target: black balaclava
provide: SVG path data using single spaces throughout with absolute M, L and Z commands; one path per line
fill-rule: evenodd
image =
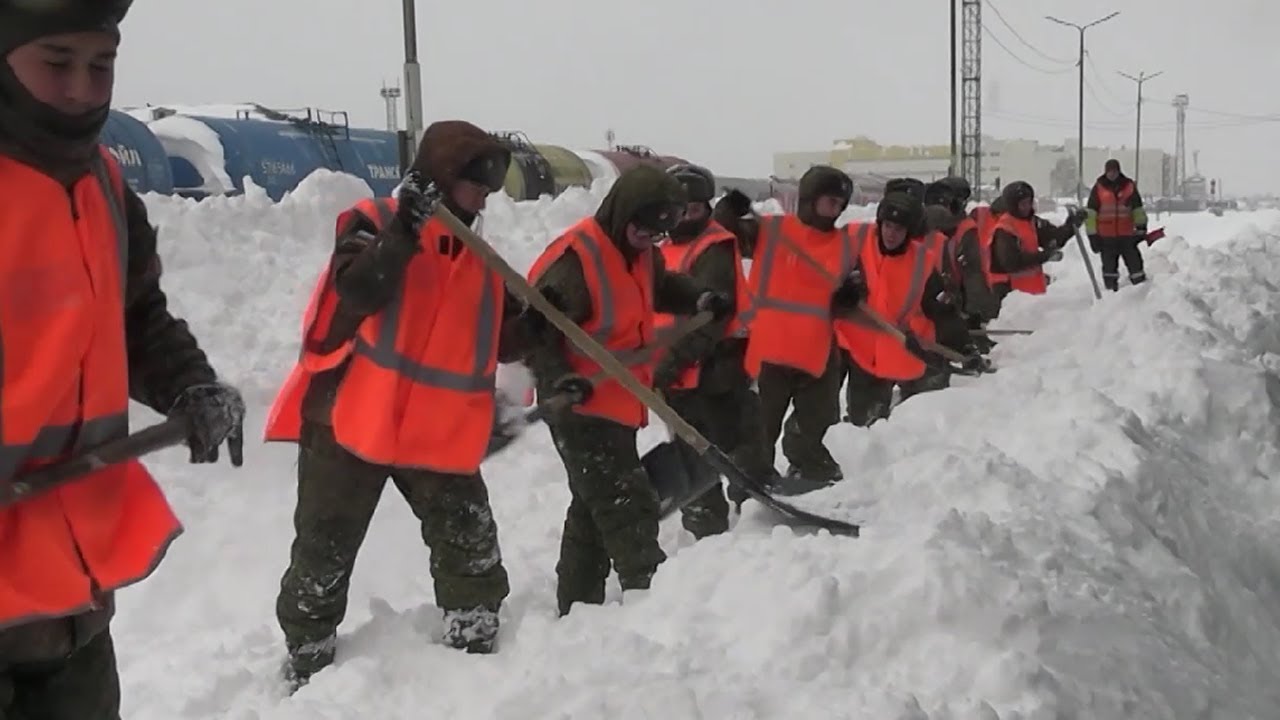
M 688 243 L 700 236 L 711 222 L 711 200 L 715 197 L 716 183 L 713 173 L 703 167 L 690 164 L 681 164 L 669 168 L 667 172 L 681 184 L 689 203 L 699 203 L 704 206 L 705 214 L 697 219 L 682 219 L 670 233 L 671 241 L 678 244 Z
M 831 196 L 843 198 L 845 209 L 852 198 L 853 186 L 851 178 L 841 170 L 830 166 L 820 165 L 812 167 L 804 173 L 799 182 L 798 195 L 797 217 L 805 225 L 824 232 L 834 231 L 837 218 L 827 218 L 818 216 L 815 210 L 815 203 L 820 197 Z
M 128 11 L 130 0 L 61 0 L 44 3 L 48 9 L 28 9 L 10 0 L 0 0 L 0 56 L 6 60 L 0 63 L 0 152 L 49 174 L 65 182 L 71 182 L 86 172 L 97 148 L 101 131 L 108 117 L 109 103 L 77 115 L 69 115 L 37 100 L 17 78 L 6 58 L 15 49 L 40 38 L 59 34 L 94 31 L 109 33 L 119 39 L 118 25 Z

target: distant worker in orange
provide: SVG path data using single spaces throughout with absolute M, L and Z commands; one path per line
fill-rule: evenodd
M 1133 180 L 1123 174 L 1118 160 L 1110 159 L 1106 162 L 1104 174 L 1097 178 L 1087 202 L 1088 217 L 1086 227 L 1092 251 L 1101 255 L 1103 284 L 1113 292 L 1119 289 L 1119 261 L 1123 259 L 1132 285 L 1140 284 L 1147 279 L 1141 247 L 1147 233 L 1147 217 L 1142 199 Z
M 444 222 L 431 216 L 437 201 L 470 226 L 476 222 L 489 194 L 502 188 L 511 155 L 503 145 L 472 124 L 456 120 L 436 122 L 426 129 L 416 158 L 395 199 L 365 199 L 337 217 L 335 251 L 316 288 L 305 321 L 302 356 L 276 400 L 266 427 L 266 440 L 299 443 L 297 503 L 294 514 L 295 537 L 276 607 L 289 654 L 284 675 L 294 690 L 335 659 L 337 629 L 344 618 L 352 569 L 388 477 L 420 521 L 422 537 L 430 549 L 436 603 L 444 612 L 444 643 L 472 654 L 495 651 L 500 607 L 510 590 L 486 487 L 479 470 L 494 426 L 496 365 L 520 347 L 511 345 L 528 314 L 505 290 L 500 277 L 465 247 Z
M 992 232 L 991 251 L 991 271 L 998 276 L 1007 277 L 1007 283 L 996 284 L 997 292 L 1005 294 L 1014 291 L 1037 295 L 1047 292 L 1049 280 L 1043 269 L 1044 264 L 1062 259 L 1061 250 L 1085 220 L 1088 214 L 1082 208 L 1070 214 L 1063 226 L 1056 226 L 1036 215 L 1035 191 L 1026 181 L 1014 181 L 1005 186 L 1001 196 L 1007 211 L 999 217 Z

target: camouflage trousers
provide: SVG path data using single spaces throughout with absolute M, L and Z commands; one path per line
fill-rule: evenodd
M 761 408 L 763 440 L 769 466 L 773 465 L 774 449 L 780 435 L 782 439 L 782 450 L 791 465 L 791 472 L 816 482 L 842 479 L 840 467 L 823 443 L 827 430 L 839 421 L 839 395 L 843 365 L 838 349 L 834 344 L 824 373 L 816 378 L 798 369 L 767 363 L 763 364 L 757 379 Z M 795 406 L 788 418 L 786 410 Z
M 295 538 L 291 550 L 290 564 L 283 577 L 277 603 L 277 618 L 296 666 L 307 675 L 332 661 L 335 632 L 345 615 L 352 570 L 388 476 L 421 523 L 421 535 L 430 550 L 430 572 L 434 581 L 436 603 L 442 610 L 469 610 L 482 607 L 496 612 L 509 593 L 509 581 L 501 559 L 496 528 L 484 482 L 479 475 L 466 476 L 383 467 L 364 462 L 338 445 L 329 427 L 305 423 L 300 444 L 297 503 L 294 515 Z
M 636 448 L 636 430 L 610 421 L 565 413 L 547 424 L 565 467 L 571 498 L 564 523 L 557 572 L 557 596 L 560 615 L 566 615 L 574 602 L 597 604 L 604 602 L 606 581 L 612 565 L 623 589 L 648 589 L 652 575 L 667 557 L 658 542 L 659 499 L 642 466 Z
M 754 480 L 768 482 L 773 472 L 771 454 L 766 451 L 760 417 L 760 400 L 744 378 L 727 392 L 707 392 L 700 389 L 667 391 L 666 400 L 671 407 L 713 444 L 728 454 L 738 467 Z M 729 526 L 729 507 L 723 487 L 719 483 L 682 508 L 682 525 L 697 538 L 726 532 Z M 720 474 L 698 457 L 693 450 L 682 442 L 677 444 L 685 458 L 685 466 L 693 470 L 693 483 L 713 482 Z M 743 495 L 730 484 L 730 498 L 740 503 Z
M 868 427 L 878 420 L 888 419 L 893 403 L 893 391 L 896 385 L 900 388 L 902 401 L 921 393 L 942 389 L 950 386 L 950 373 L 929 368 L 919 379 L 900 382 L 878 377 L 866 371 L 850 358 L 845 357 L 846 386 L 846 420 L 858 427 Z
M 109 631 L 105 630 L 63 659 L 0 666 L 0 720 L 119 720 L 120 689 L 112 637 Z

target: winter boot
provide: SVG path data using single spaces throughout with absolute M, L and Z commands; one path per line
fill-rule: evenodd
M 499 628 L 499 617 L 497 612 L 486 607 L 482 606 L 466 610 L 444 610 L 444 642 L 452 648 L 464 650 L 470 654 L 491 654 L 495 652 L 496 640 Z
M 336 650 L 336 633 L 319 641 L 304 644 L 289 648 L 287 657 L 282 670 L 282 674 L 290 695 L 308 683 L 313 675 L 328 666 L 334 661 Z

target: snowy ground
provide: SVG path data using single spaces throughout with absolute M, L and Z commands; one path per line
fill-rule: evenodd
M 150 463 L 188 527 L 154 578 L 122 593 L 116 629 L 127 716 L 139 720 L 309 718 L 875 718 L 880 720 L 1058 718 L 1273 718 L 1280 703 L 1280 530 L 1276 418 L 1280 212 L 1166 217 L 1170 236 L 1149 253 L 1152 282 L 1093 303 L 1078 253 L 1068 252 L 1047 298 L 1014 297 L 999 325 L 1037 329 L 1034 336 L 1008 339 L 995 351 L 1000 373 L 909 401 L 871 430 L 835 427 L 826 438 L 849 477 L 843 486 L 803 498 L 805 504 L 867 523 L 862 539 L 845 539 L 775 528 L 750 504 L 732 534 L 693 544 L 673 520 L 663 527 L 671 557 L 649 591 L 555 619 L 553 570 L 567 494 L 560 464 L 541 428 L 485 467 L 514 591 L 503 611 L 500 655 L 470 657 L 438 645 L 441 627 L 417 525 L 399 497 L 388 491 L 360 557 L 337 664 L 287 700 L 274 675 L 284 655 L 273 604 L 291 540 L 295 452 L 250 442 L 244 469 L 190 467 L 179 450 L 156 455 Z M 249 433 L 259 438 L 264 410 L 294 357 L 305 296 L 328 251 L 335 214 L 367 191 L 357 180 L 320 174 L 278 206 L 256 197 L 191 202 L 155 197 L 146 200 L 161 231 L 167 288 L 225 376 L 243 387 L 252 407 Z M 518 267 L 526 267 L 549 237 L 593 208 L 599 189 L 538 203 L 493 202 L 485 232 Z

